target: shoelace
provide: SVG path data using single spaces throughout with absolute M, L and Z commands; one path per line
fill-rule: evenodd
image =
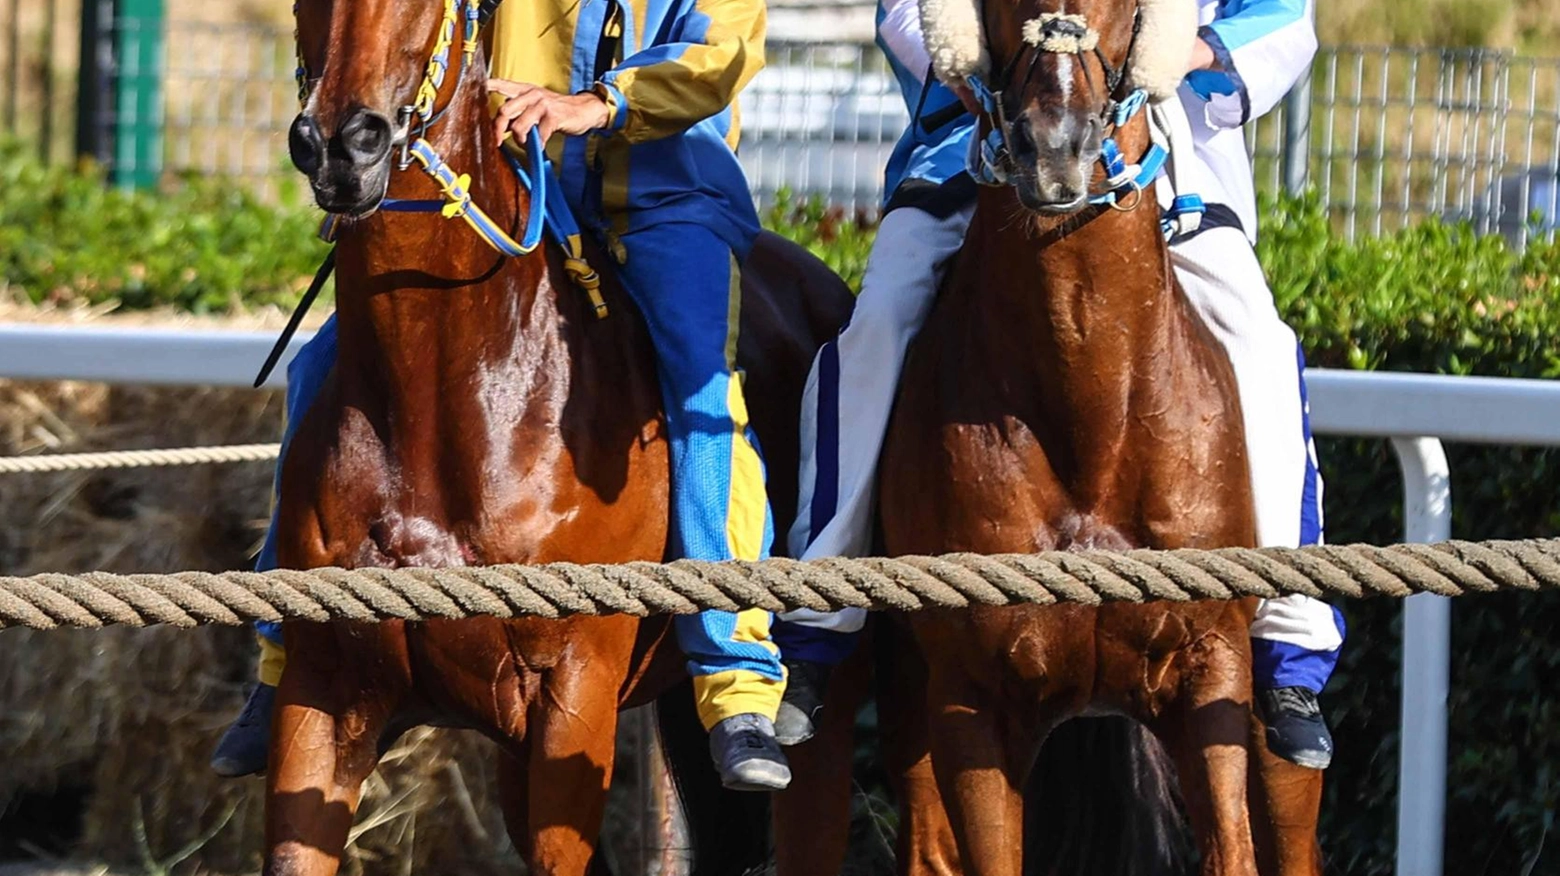
M 1304 688 L 1294 687 L 1278 688 L 1272 692 L 1273 697 L 1278 710 L 1294 713 L 1304 717 L 1313 717 L 1320 714 L 1320 707 L 1314 694 Z

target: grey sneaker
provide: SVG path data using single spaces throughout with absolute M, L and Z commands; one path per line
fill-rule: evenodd
M 775 721 L 776 738 L 782 746 L 793 746 L 811 739 L 816 731 L 816 723 L 822 710 L 832 667 L 825 664 L 807 661 L 783 661 L 787 671 L 786 689 Z
M 210 761 L 211 768 L 220 776 L 230 778 L 241 777 L 264 772 L 267 768 L 269 735 L 277 688 L 260 683 L 252 692 L 238 718 L 223 735 Z
M 710 731 L 710 751 L 725 787 L 735 790 L 764 791 L 783 790 L 791 781 L 791 771 L 776 739 L 772 720 L 755 713 L 744 713 L 724 719 Z

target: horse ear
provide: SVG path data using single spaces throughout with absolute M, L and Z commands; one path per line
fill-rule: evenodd
M 935 75 L 945 83 L 960 84 L 970 75 L 984 73 L 990 63 L 983 32 L 980 0 L 919 0 L 918 5 L 923 34 Z
M 1198 28 L 1197 0 L 1139 0 L 1138 8 L 1140 26 L 1128 67 L 1129 82 L 1133 87 L 1144 89 L 1152 100 L 1163 100 L 1173 96 L 1186 74 Z

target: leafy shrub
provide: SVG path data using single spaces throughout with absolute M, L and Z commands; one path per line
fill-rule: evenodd
M 280 206 L 268 205 L 234 185 L 194 178 L 175 181 L 154 192 L 131 191 L 104 186 L 102 173 L 91 165 L 75 168 L 38 165 L 34 152 L 0 140 L 0 281 L 20 297 L 35 302 L 117 302 L 129 309 L 169 306 L 194 312 L 221 312 L 296 299 L 307 285 L 325 250 L 313 237 L 317 216 L 301 206 L 295 190 L 283 192 Z

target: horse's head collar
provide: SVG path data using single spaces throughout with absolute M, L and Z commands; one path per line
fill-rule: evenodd
M 1196 27 L 1195 0 L 1073 0 L 1074 12 L 1051 0 L 921 0 L 922 23 L 937 76 L 970 89 L 981 106 L 979 130 L 970 155 L 969 170 L 978 183 L 1014 187 L 1022 203 L 1036 212 L 1070 213 L 1098 203 L 1131 210 L 1165 158 L 1151 149 L 1128 158 L 1116 142 L 1116 132 L 1136 116 L 1148 99 L 1170 97 L 1183 73 Z

